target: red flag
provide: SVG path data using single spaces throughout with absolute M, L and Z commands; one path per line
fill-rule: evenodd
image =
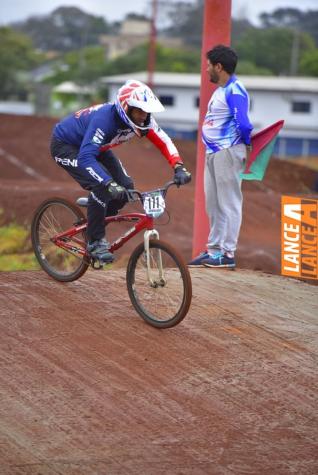
M 272 154 L 278 133 L 284 124 L 284 120 L 281 120 L 260 131 L 251 137 L 252 150 L 244 172 L 241 176 L 243 179 L 252 180 L 261 180 L 263 177 L 270 158 Z

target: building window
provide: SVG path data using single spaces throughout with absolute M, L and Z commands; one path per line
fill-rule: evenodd
M 166 95 L 162 95 L 158 97 L 160 101 L 164 106 L 173 106 L 174 104 L 174 96 Z
M 310 113 L 311 108 L 311 104 L 310 102 L 300 101 L 295 101 L 293 102 L 292 103 L 292 112 L 301 113 Z
M 196 97 L 195 100 L 195 107 L 198 108 L 200 107 L 200 97 Z

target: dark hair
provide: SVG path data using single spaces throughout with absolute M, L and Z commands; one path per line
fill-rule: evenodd
M 237 65 L 238 57 L 235 51 L 231 48 L 225 45 L 219 44 L 207 52 L 206 56 L 210 63 L 214 65 L 218 63 L 222 65 L 224 70 L 229 74 L 233 74 Z

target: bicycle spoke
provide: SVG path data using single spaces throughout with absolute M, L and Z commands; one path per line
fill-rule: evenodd
M 172 326 L 182 319 L 186 313 L 191 300 L 191 281 L 184 264 L 180 262 L 180 257 L 176 257 L 171 247 L 164 243 L 157 241 L 156 243 L 152 243 L 149 250 L 149 268 L 147 268 L 147 258 L 143 247 L 137 248 L 129 264 L 127 273 L 128 289 L 133 303 L 136 309 L 147 322 L 155 326 L 162 327 L 167 327 Z
M 58 280 L 67 281 L 73 280 L 82 274 L 87 269 L 88 263 L 84 262 L 82 255 L 69 249 L 65 249 L 56 245 L 53 241 L 54 237 L 72 228 L 77 221 L 84 218 L 81 212 L 73 205 L 61 199 L 51 200 L 46 201 L 36 214 L 32 227 L 32 241 L 36 255 L 41 265 L 50 275 Z M 71 243 L 77 248 L 82 249 L 85 245 L 85 237 L 81 233 L 82 239 L 77 236 L 73 242 L 72 238 L 65 237 L 66 242 Z

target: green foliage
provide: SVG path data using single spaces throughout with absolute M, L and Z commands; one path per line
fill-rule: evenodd
M 39 265 L 33 253 L 25 253 L 23 254 L 9 254 L 0 256 L 0 271 L 7 271 L 37 270 L 39 269 Z
M 0 227 L 0 271 L 29 270 L 38 269 L 39 267 L 34 255 L 31 251 L 31 244 L 29 238 L 29 230 L 17 224 L 12 223 L 8 225 Z
M 63 58 L 63 69 L 56 68 L 56 73 L 47 79 L 46 82 L 56 85 L 64 81 L 74 81 L 80 84 L 87 84 L 106 74 L 106 68 L 105 53 L 103 47 L 99 46 L 91 46 L 65 54 Z
M 30 39 L 26 36 L 16 32 L 10 28 L 6 27 L 0 27 L 0 99 L 6 99 L 8 96 L 21 93 L 25 88 L 25 86 L 21 80 L 21 72 L 30 70 L 33 67 L 38 63 L 40 59 L 39 55 L 35 53 Z
M 309 34 L 314 40 L 317 47 L 318 45 L 318 10 L 309 10 L 305 11 L 299 10 L 295 8 L 279 8 L 270 13 L 262 13 L 260 16 L 262 22 L 262 26 L 265 28 L 277 27 L 282 28 L 282 27 L 294 29 Z
M 166 13 L 171 26 L 165 30 L 169 36 L 181 37 L 186 45 L 200 49 L 202 44 L 202 36 L 203 16 L 204 0 L 196 0 L 192 2 L 179 1 L 175 3 L 171 2 L 169 5 L 166 1 L 167 6 L 168 4 Z
M 48 51 L 52 50 L 62 52 L 77 50 L 85 46 L 98 44 L 100 35 L 110 33 L 111 27 L 105 22 L 104 18 L 88 14 L 76 7 L 60 7 L 53 11 L 50 15 L 33 17 L 30 18 L 25 22 L 13 25 L 16 29 L 26 34 L 32 39 L 35 46 L 43 51 Z
M 88 14 L 76 7 L 60 7 L 47 16 L 29 18 L 26 22 L 13 24 L 14 30 L 7 28 L 0 28 L 0 99 L 17 96 L 24 99 L 30 87 L 26 73 L 42 60 L 33 48 L 30 38 L 35 46 L 44 51 L 54 50 L 62 53 L 54 75 L 45 81 L 55 85 L 68 80 L 80 84 L 90 84 L 101 77 L 108 75 L 130 73 L 148 69 L 148 44 L 144 44 L 133 49 L 128 53 L 111 61 L 106 60 L 104 48 L 99 45 L 100 35 L 114 33 L 120 25 L 108 23 L 101 17 Z M 317 76 L 317 60 L 318 28 L 318 11 L 302 11 L 291 8 L 284 8 L 260 15 L 264 26 L 256 29 L 247 19 L 232 19 L 232 45 L 238 51 L 239 59 L 237 72 L 241 74 L 274 75 L 292 74 L 296 73 Z M 201 44 L 204 0 L 194 0 L 190 3 L 182 0 L 177 2 L 167 2 L 162 8 L 161 14 L 165 13 L 169 26 L 160 33 L 181 38 L 186 46 L 181 48 L 168 48 L 160 45 L 160 34 L 156 50 L 156 71 L 199 73 L 201 68 Z M 140 18 L 135 14 L 129 14 L 128 18 Z
M 4 254 L 22 252 L 27 248 L 26 242 L 29 234 L 28 230 L 21 226 L 15 224 L 11 224 L 6 226 L 0 227 L 0 255 Z
M 135 72 L 147 69 L 148 57 L 148 44 L 146 43 L 134 48 L 128 53 L 108 62 L 105 59 L 105 54 L 103 48 L 98 46 L 84 48 L 83 50 L 75 51 L 65 54 L 63 63 L 68 66 L 62 70 L 58 70 L 55 75 L 46 81 L 56 85 L 66 80 L 74 81 L 80 84 L 89 84 L 103 76 Z M 162 47 L 159 43 L 156 48 L 156 70 L 170 72 L 200 72 L 200 52 L 191 50 Z
M 306 51 L 302 56 L 300 62 L 300 73 L 306 76 L 313 76 L 318 77 L 318 48 L 315 48 L 317 49 Z
M 200 72 L 200 52 L 191 50 L 183 49 L 170 48 L 157 44 L 156 49 L 156 71 L 177 72 Z M 148 44 L 146 43 L 135 48 L 125 55 L 121 56 L 110 62 L 106 67 L 106 74 L 119 74 L 139 71 L 147 69 L 148 55 Z
M 237 66 L 236 73 L 242 75 L 272 75 L 272 71 L 270 69 L 257 66 L 252 62 L 250 61 L 246 61 L 242 60 L 244 61 L 239 61 Z
M 253 63 L 258 67 L 265 68 L 270 71 L 275 75 L 284 74 L 288 75 L 290 68 L 292 50 L 294 38 L 294 34 L 291 29 L 281 28 L 258 29 L 254 28 L 245 32 L 234 46 L 239 54 L 240 61 L 249 61 Z M 308 34 L 301 33 L 299 39 L 299 49 L 301 54 L 314 48 L 314 44 L 312 39 Z

